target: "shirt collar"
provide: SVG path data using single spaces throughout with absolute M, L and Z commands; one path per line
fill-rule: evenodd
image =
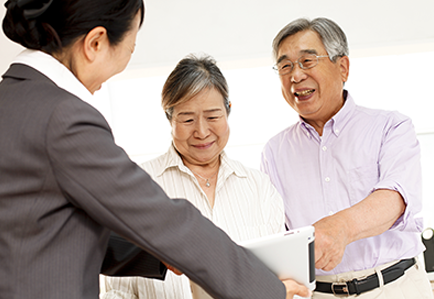
M 26 49 L 19 54 L 14 60 L 13 63 L 23 64 L 31 67 L 42 73 L 52 81 L 59 87 L 73 94 L 84 101 L 90 103 L 93 98 L 92 94 L 77 78 L 68 68 L 52 56 L 43 52 L 35 50 Z
M 178 167 L 181 171 L 186 172 L 187 172 L 187 168 L 184 164 L 181 158 L 178 153 L 175 149 L 173 145 L 172 143 L 168 151 L 164 156 L 163 164 L 162 162 L 158 167 L 155 172 L 157 177 L 161 176 L 168 169 L 174 167 Z
M 228 170 L 229 173 L 234 173 L 236 176 L 241 177 L 247 177 L 247 174 L 245 170 L 240 162 L 237 162 L 229 158 L 228 157 L 224 151 L 221 154 L 221 164 L 223 168 Z
M 345 99 L 344 106 L 334 115 L 330 121 L 332 122 L 332 127 L 333 133 L 338 137 L 341 132 L 345 126 L 351 118 L 356 106 L 354 101 L 353 99 L 347 90 L 344 90 L 344 95 Z
M 192 175 L 191 170 L 186 167 L 183 162 L 180 156 L 172 143 L 168 151 L 165 156 L 162 164 L 156 170 L 156 176 L 158 177 L 162 175 L 168 169 L 173 167 L 177 167 L 181 171 L 188 174 Z M 221 163 L 219 171 L 219 177 L 221 174 L 225 174 L 225 177 L 233 173 L 239 177 L 247 177 L 247 172 L 234 161 L 228 158 L 224 150 L 220 155 Z
M 356 107 L 355 103 L 353 99 L 347 90 L 344 90 L 344 94 L 345 100 L 343 107 L 326 123 L 324 127 L 331 126 L 332 128 L 332 132 L 338 137 L 343 129 L 350 119 Z M 299 122 L 303 130 L 308 138 L 312 138 L 314 136 L 318 135 L 315 130 L 311 125 L 304 121 L 300 115 L 299 118 Z

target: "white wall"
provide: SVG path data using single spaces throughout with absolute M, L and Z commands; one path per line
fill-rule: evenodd
M 190 52 L 207 52 L 216 58 L 229 82 L 233 111 L 230 117 L 231 136 L 227 150 L 230 155 L 252 167 L 258 167 L 260 150 L 268 138 L 295 121 L 297 117 L 281 97 L 278 78 L 271 72 L 271 41 L 278 30 L 291 20 L 303 16 L 313 17 L 326 16 L 339 23 L 347 34 L 350 46 L 351 72 L 347 87 L 360 105 L 400 111 L 412 117 L 419 133 L 434 132 L 434 124 L 432 115 L 434 99 L 431 91 L 434 50 L 434 0 L 334 0 L 330 1 L 274 0 L 265 1 L 251 0 L 163 0 L 146 0 L 146 21 L 139 34 L 136 51 L 126 71 L 112 79 L 98 94 L 94 103 L 105 115 L 113 127 L 117 142 L 126 149 L 132 158 L 140 162 L 166 151 L 170 141 L 170 129 L 159 104 L 162 84 L 176 62 Z M 423 145 L 424 189 L 427 216 L 425 221 L 432 226 L 433 194 L 428 188 L 434 178 L 434 139 L 433 134 L 424 134 L 419 136 Z M 0 32 L 0 73 L 4 72 L 12 59 L 22 48 L 10 41 Z M 4 6 L 0 4 L 0 15 L 4 15 Z
M 411 117 L 421 142 L 424 185 L 423 193 L 425 204 L 424 212 L 426 225 L 434 226 L 434 191 L 430 187 L 434 177 L 434 121 L 432 115 L 434 108 L 434 94 L 430 92 L 433 77 L 430 72 L 434 67 L 434 51 L 397 55 L 350 58 L 350 75 L 346 87 L 359 105 L 375 108 L 399 111 Z M 229 119 L 231 134 L 226 151 L 230 156 L 253 168 L 259 168 L 260 156 L 263 146 L 270 137 L 297 121 L 298 117 L 281 96 L 279 77 L 272 71 L 271 66 L 253 68 L 231 69 L 222 69 L 228 81 L 232 106 L 232 112 Z M 160 105 L 160 93 L 166 77 L 158 76 L 124 80 L 115 80 L 107 84 L 97 95 L 95 104 L 104 114 L 113 128 L 116 140 L 130 155 L 132 159 L 139 163 L 164 153 L 171 143 L 171 128 Z
M 325 16 L 335 20 L 347 32 L 352 56 L 361 50 L 365 52 L 372 48 L 375 56 L 380 51 L 411 51 L 415 49 L 425 51 L 434 49 L 434 19 L 432 15 L 434 8 L 434 0 L 328 0 L 313 0 L 309 1 L 299 0 L 183 0 L 146 0 L 146 16 L 144 25 L 140 32 L 135 53 L 128 70 L 139 70 L 134 76 L 146 74 L 153 76 L 157 73 L 163 75 L 159 68 L 171 67 L 187 53 L 203 51 L 212 54 L 218 61 L 239 64 L 243 62 L 250 64 L 253 59 L 258 66 L 266 66 L 270 57 L 272 37 L 289 21 L 302 16 L 312 17 Z M 5 38 L 2 31 L 0 37 L 0 73 L 4 72 L 11 60 L 20 48 Z M 0 5 L 0 15 L 3 16 L 5 11 L 4 5 Z

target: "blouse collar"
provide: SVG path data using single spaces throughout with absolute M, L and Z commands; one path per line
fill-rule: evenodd
M 77 78 L 68 68 L 52 56 L 41 51 L 26 49 L 17 56 L 13 62 L 23 64 L 31 67 L 42 73 L 52 81 L 59 87 L 73 94 L 84 101 L 90 103 L 93 98 L 92 94 Z

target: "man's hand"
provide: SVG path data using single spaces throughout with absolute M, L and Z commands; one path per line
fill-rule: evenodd
M 329 271 L 336 267 L 342 260 L 346 247 L 349 243 L 348 236 L 346 229 L 347 227 L 345 223 L 341 223 L 340 219 L 331 215 L 330 217 L 326 217 L 320 220 L 313 225 L 315 228 L 315 266 L 317 269 L 321 269 L 325 271 Z
M 286 299 L 292 299 L 294 295 L 297 295 L 303 297 L 309 297 L 313 294 L 312 293 L 308 288 L 301 284 L 299 284 L 293 280 L 289 279 L 282 281 L 285 286 L 286 290 Z
M 388 230 L 404 212 L 406 205 L 400 193 L 390 190 L 380 190 L 373 191 L 368 197 L 351 207 L 341 211 L 333 215 L 322 219 L 313 224 L 315 228 L 315 258 L 316 268 L 329 271 L 335 268 L 342 260 L 347 245 L 354 241 L 378 235 Z

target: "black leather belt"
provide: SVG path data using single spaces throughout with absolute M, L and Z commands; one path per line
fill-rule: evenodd
M 329 283 L 317 281 L 315 291 L 336 294 L 334 295 L 348 296 L 356 294 L 359 295 L 362 293 L 372 290 L 379 287 L 379 282 L 377 272 L 363 279 L 354 279 L 350 281 L 334 283 Z M 415 257 L 411 259 L 406 259 L 402 260 L 395 264 L 382 270 L 381 272 L 383 277 L 384 285 L 385 285 L 395 280 L 404 275 L 405 271 L 416 263 Z

